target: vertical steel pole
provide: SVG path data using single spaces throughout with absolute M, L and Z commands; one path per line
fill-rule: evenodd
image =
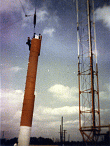
M 79 11 L 78 6 L 78 0 L 76 0 L 76 4 L 77 14 L 77 38 L 78 52 L 78 79 L 79 93 L 79 130 L 81 130 L 81 119 L 80 106 L 80 65 L 79 52 L 79 40 L 80 42 L 79 37 L 79 19 L 78 15 Z
M 62 131 L 62 144 L 63 142 L 63 115 L 61 121 L 61 126 L 62 128 L 61 127 Z
M 65 136 L 67 130 L 64 130 L 64 145 L 65 143 L 65 138 L 66 134 Z
M 61 131 L 61 124 L 60 126 L 60 142 L 62 142 L 62 138 Z
M 94 97 L 95 99 L 94 94 L 94 78 L 93 63 L 93 57 L 92 48 L 91 33 L 91 28 L 90 13 L 90 4 L 89 0 L 87 0 L 87 11 L 88 15 L 87 13 L 88 17 L 88 28 L 89 42 L 89 47 L 90 53 L 89 51 L 90 55 L 90 65 L 91 79 L 91 87 L 92 101 L 92 111 L 93 125 L 93 138 L 94 140 L 95 132 L 95 101 Z
M 98 124 L 99 128 L 98 129 L 100 134 L 101 127 L 100 129 L 100 110 L 99 97 L 99 83 L 98 79 L 99 81 L 98 76 L 98 70 L 97 57 L 97 53 L 96 40 L 96 33 L 95 24 L 95 20 L 94 7 L 94 0 L 93 1 L 92 5 L 93 3 L 93 19 L 94 33 L 94 38 L 95 46 L 95 50 L 96 64 L 96 69 L 97 83 L 97 91 L 98 105 L 98 113 L 99 117 L 98 115 L 99 118 L 98 119 L 99 123 Z
M 98 108 L 99 120 L 99 129 L 98 127 L 99 131 L 101 130 L 100 125 L 100 110 L 99 97 L 99 89 L 98 76 L 98 66 L 96 62 L 96 69 L 97 81 L 97 89 L 98 101 Z

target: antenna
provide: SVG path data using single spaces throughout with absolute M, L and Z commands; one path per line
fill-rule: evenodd
M 36 20 L 36 5 L 35 7 L 34 20 L 33 19 L 34 29 L 34 34 L 35 32 Z M 21 1 L 22 0 L 19 0 L 22 7 L 23 11 L 25 15 L 25 17 L 29 17 L 34 15 L 27 15 L 25 11 L 25 9 Z
M 36 7 L 35 9 L 34 18 L 33 22 L 34 26 L 34 34 L 35 32 L 36 20 Z

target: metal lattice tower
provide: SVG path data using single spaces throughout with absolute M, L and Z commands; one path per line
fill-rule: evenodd
M 96 141 L 98 140 L 98 136 L 100 133 L 100 115 L 99 98 L 98 75 L 97 56 L 96 43 L 95 22 L 94 13 L 94 1 L 92 0 L 76 0 L 77 16 L 77 31 L 78 51 L 78 72 L 79 92 L 79 129 L 83 138 L 83 140 L 87 142 L 87 141 L 91 142 L 92 141 Z

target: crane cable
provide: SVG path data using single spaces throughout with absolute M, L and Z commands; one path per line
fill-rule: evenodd
M 2 30 L 6 29 L 11 26 L 17 23 L 23 19 L 21 18 L 16 21 L 12 23 L 6 27 L 2 27 L 0 30 L 0 31 L 4 31 Z M 25 9 L 21 1 L 22 0 L 19 0 L 20 3 L 22 7 L 23 13 L 24 11 L 25 17 L 28 17 L 33 15 L 27 15 L 25 11 Z M 36 15 L 36 5 L 35 3 L 35 8 L 34 21 L 34 28 L 36 24 L 36 17 L 35 19 Z M 42 1 L 45 2 L 45 0 Z
M 33 15 L 27 15 L 25 11 L 25 9 L 21 1 L 22 0 L 19 0 L 20 3 L 22 7 L 23 13 L 24 11 L 25 17 L 28 17 Z
M 0 30 L 1 31 L 2 31 L 11 26 L 21 21 L 23 19 L 21 18 L 19 19 L 16 21 L 15 21 L 6 27 L 2 27 Z M 21 1 L 22 0 L 19 0 L 20 3 L 22 7 L 23 13 L 24 11 L 25 17 L 28 17 L 33 15 L 27 15 L 25 11 L 24 7 Z
M 13 26 L 12 25 L 17 23 L 23 19 L 21 18 L 19 19 L 18 20 L 14 22 L 9 25 L 8 25 L 7 29 L 9 26 Z M 19 1 L 22 7 L 23 11 L 25 15 L 26 18 L 27 16 L 25 12 L 25 10 L 20 0 Z M 2 30 L 6 29 L 6 27 L 2 27 L 0 30 L 0 31 L 4 31 Z
M 25 16 L 27 16 L 23 5 L 21 1 L 22 0 L 19 0 L 20 3 L 22 7 L 23 13 L 24 11 Z

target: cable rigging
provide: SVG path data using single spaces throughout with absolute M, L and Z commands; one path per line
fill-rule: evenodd
M 23 13 L 24 11 L 25 17 L 28 17 L 33 15 L 27 15 L 25 11 L 25 9 L 21 1 L 22 0 L 19 0 L 20 3 L 22 7 Z
M 22 19 L 23 18 L 19 18 L 19 19 L 15 21 L 7 26 L 2 27 L 0 30 L 0 31 L 4 31 L 3 30 L 8 28 L 13 25 L 21 21 Z M 22 7 L 22 9 L 25 15 L 25 17 L 29 17 L 34 15 L 27 15 L 24 7 L 21 1 L 22 0 L 19 0 L 20 3 Z M 33 20 L 34 27 L 34 31 L 35 33 L 36 20 L 36 9 L 35 7 L 34 19 Z
M 33 22 L 34 26 L 34 34 L 35 32 L 36 20 L 36 2 L 35 4 L 35 10 Z M 29 17 L 34 15 L 27 15 L 25 11 L 24 7 L 21 1 L 22 0 L 19 0 L 22 7 L 22 9 L 25 15 L 25 17 Z
M 22 5 L 21 0 L 19 0 L 20 3 L 22 7 L 23 11 L 25 15 L 26 16 L 27 16 L 25 12 L 24 6 Z

